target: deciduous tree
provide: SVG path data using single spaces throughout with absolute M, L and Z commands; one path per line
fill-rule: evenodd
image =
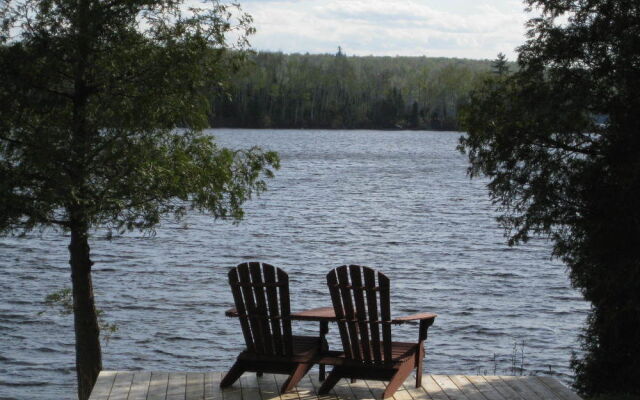
M 70 256 L 79 398 L 86 400 L 101 368 L 101 352 L 91 276 L 90 232 L 93 227 L 104 226 L 119 230 L 152 229 L 166 212 L 181 216 L 190 208 L 219 217 L 241 219 L 243 202 L 266 188 L 265 180 L 279 164 L 276 154 L 255 149 L 236 151 L 216 146 L 213 138 L 202 133 L 209 109 L 205 94 L 213 86 L 220 86 L 243 55 L 241 51 L 227 52 L 228 47 L 245 48 L 247 34 L 252 33 L 251 19 L 233 6 L 223 5 L 214 0 L 192 9 L 182 0 L 3 0 L 0 6 L 2 25 L 0 32 L 0 231 L 8 232 L 52 225 L 70 233 Z M 229 33 L 238 39 L 230 44 Z

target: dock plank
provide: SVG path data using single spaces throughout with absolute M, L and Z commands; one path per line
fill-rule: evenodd
M 547 400 L 562 400 L 560 396 L 556 394 L 544 384 L 538 380 L 533 377 L 529 377 L 521 376 L 516 379 L 521 382 L 531 389 L 538 397 Z
M 469 400 L 467 397 L 447 375 L 432 375 L 432 377 L 436 382 L 442 389 L 451 400 Z
M 308 374 L 308 377 L 314 387 L 314 392 L 317 394 L 322 384 L 323 383 L 319 381 L 319 375 L 315 373 L 313 374 Z M 317 395 L 318 399 L 338 399 L 339 397 L 336 392 L 335 387 L 326 395 Z M 335 386 L 338 386 L 339 382 L 338 384 Z
M 204 398 L 205 380 L 205 373 L 200 373 L 188 372 L 186 379 L 186 387 L 185 396 L 186 400 L 201 400 Z
M 448 375 L 449 378 L 460 390 L 469 400 L 487 400 L 481 392 L 463 375 Z
M 518 380 L 519 376 L 500 376 L 500 379 L 512 389 L 516 392 L 525 400 L 540 400 L 537 394 L 533 391 L 526 385 L 522 381 Z
M 167 398 L 167 394 L 169 381 L 169 374 L 165 372 L 152 372 L 148 391 L 147 400 L 164 400 Z
M 281 400 L 299 400 L 300 398 L 297 388 L 298 387 L 294 387 L 293 390 L 290 391 L 286 393 L 282 393 L 280 394 Z M 274 374 L 274 379 L 275 379 L 278 390 L 279 391 L 282 386 L 287 378 L 287 376 L 279 374 Z
M 379 381 L 375 380 L 362 380 L 362 382 L 368 386 L 371 392 L 375 399 L 381 399 L 383 393 L 386 388 L 386 386 L 388 382 Z M 397 400 L 394 393 L 394 396 L 387 398 L 393 400 Z
M 111 393 L 108 399 L 111 400 L 127 400 L 128 395 L 130 391 L 133 380 L 134 372 L 117 372 L 117 374 L 112 388 Z
M 398 389 L 394 394 L 393 398 L 397 400 L 413 400 L 413 398 L 408 392 L 405 387 L 401 385 Z
M 564 400 L 582 400 L 578 395 L 573 392 L 567 387 L 555 378 L 547 376 L 540 376 L 536 378 L 552 390 Z
M 352 391 L 358 399 L 367 400 L 372 400 L 380 397 L 381 396 L 376 397 L 376 394 L 380 395 L 381 393 L 372 392 L 371 388 L 364 381 L 360 379 L 355 382 L 352 382 L 348 379 L 343 379 L 349 386 Z
M 359 394 L 360 392 L 366 396 L 372 396 L 368 388 L 356 387 L 358 388 L 352 388 L 350 384 L 350 379 L 343 378 L 335 385 L 334 389 L 335 391 L 335 387 L 340 387 L 341 392 L 347 393 L 346 396 L 352 396 L 352 398 L 359 400 L 363 398 Z M 338 397 L 340 392 L 336 391 L 336 395 L 337 393 Z
M 422 379 L 422 386 L 429 395 L 433 400 L 450 400 L 447 394 L 438 384 L 434 379 L 432 375 L 424 375 Z
M 407 392 L 412 398 L 414 400 L 432 400 L 430 396 L 422 386 L 417 388 L 415 386 L 415 377 L 409 377 L 403 384 L 403 386 Z
M 101 371 L 95 384 L 93 388 L 92 393 L 89 400 L 107 400 L 111 392 L 116 377 L 117 371 Z
M 297 386 L 298 393 L 301 400 L 309 400 L 313 399 L 314 400 L 318 398 L 315 387 L 307 375 L 301 379 Z M 332 397 L 328 397 L 328 399 L 330 398 Z
M 281 400 L 279 392 L 279 388 L 276 382 L 274 374 L 265 374 L 261 377 L 257 378 L 261 394 L 262 400 Z
M 245 374 L 240 378 L 242 394 L 242 399 L 251 399 L 262 400 L 261 394 L 257 378 L 255 373 L 248 373 L 250 374 Z
M 151 372 L 145 371 L 134 372 L 134 375 L 129 394 L 126 400 L 146 400 L 147 398 L 151 376 Z
M 220 372 L 209 372 L 205 374 L 205 377 L 204 400 L 222 400 L 222 393 L 219 385 L 222 377 Z
M 481 376 L 476 376 L 468 375 L 470 376 L 465 376 L 487 400 L 508 400 L 496 389 L 485 379 Z
M 221 393 L 222 395 L 224 400 L 242 400 L 242 391 L 240 379 L 232 385 L 223 389 L 221 389 Z
M 360 379 L 353 383 L 346 379 L 341 380 L 328 395 L 319 396 L 318 391 L 321 385 L 317 374 L 309 374 L 302 379 L 297 387 L 289 393 L 282 394 L 278 391 L 288 376 L 279 374 L 268 374 L 258 377 L 254 374 L 245 374 L 232 387 L 222 389 L 218 386 L 224 374 L 217 372 L 197 372 L 101 371 L 89 400 L 367 400 L 380 399 L 388 382 Z M 414 388 L 414 377 L 409 377 L 389 400 L 583 400 L 552 376 L 481 376 L 452 374 L 450 375 L 423 375 L 422 387 Z
M 502 380 L 501 380 L 499 376 L 482 376 L 487 382 L 507 400 L 523 400 L 523 398 L 515 391 L 510 387 Z
M 344 400 L 359 400 L 359 398 L 354 394 L 349 385 L 348 380 L 342 379 L 334 386 L 333 390 L 337 398 Z
M 187 374 L 182 372 L 173 372 L 169 373 L 168 386 L 166 400 L 185 400 L 186 392 L 186 378 Z

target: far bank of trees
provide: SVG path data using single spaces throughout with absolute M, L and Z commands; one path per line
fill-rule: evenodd
M 213 94 L 210 122 L 212 126 L 255 128 L 322 128 L 351 129 L 415 129 L 458 130 L 457 110 L 466 100 L 473 85 L 491 69 L 491 61 L 443 58 L 411 57 L 362 57 L 346 56 L 339 48 L 337 54 L 310 55 L 261 52 L 255 54 L 247 65 L 233 77 L 227 95 Z

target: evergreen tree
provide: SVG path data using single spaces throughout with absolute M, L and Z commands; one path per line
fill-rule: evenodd
M 507 60 L 506 56 L 502 53 L 498 53 L 496 60 L 493 62 L 492 67 L 492 72 L 495 74 L 499 75 L 503 75 L 509 72 L 509 68 L 507 64 Z
M 572 364 L 576 373 L 575 385 L 584 395 L 613 394 L 640 395 L 640 208 L 637 200 L 640 189 L 640 66 L 640 3 L 636 0 L 528 0 L 529 6 L 543 13 L 530 21 L 527 42 L 519 49 L 518 70 L 511 75 L 496 74 L 486 80 L 480 89 L 474 92 L 462 118 L 463 126 L 469 133 L 460 145 L 469 155 L 471 175 L 483 173 L 490 177 L 489 191 L 502 212 L 501 220 L 512 244 L 526 241 L 532 233 L 548 235 L 554 241 L 554 255 L 561 258 L 569 268 L 571 282 L 592 305 L 582 337 L 582 351 L 575 354 Z

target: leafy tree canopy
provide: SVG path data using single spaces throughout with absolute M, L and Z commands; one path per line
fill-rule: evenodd
M 263 167 L 276 162 L 275 154 L 256 151 L 234 151 L 218 148 L 211 138 L 198 132 L 207 125 L 208 105 L 204 91 L 214 85 L 222 84 L 228 72 L 240 61 L 241 53 L 226 53 L 226 34 L 232 29 L 250 30 L 248 16 L 241 15 L 237 26 L 230 25 L 230 8 L 215 3 L 207 9 L 184 11 L 182 1 L 33 1 L 5 4 L 3 10 L 5 16 L 4 43 L 0 49 L 0 138 L 1 166 L 0 227 L 4 229 L 19 227 L 28 229 L 41 224 L 55 224 L 67 228 L 72 224 L 71 209 L 79 205 L 89 225 L 109 223 L 119 228 L 150 228 L 164 212 L 183 212 L 187 203 L 216 216 L 238 218 L 242 216 L 241 204 L 252 192 L 264 189 L 264 182 L 258 179 Z M 177 132 L 178 125 L 188 128 Z
M 278 155 L 255 148 L 238 151 L 218 147 L 212 138 L 201 132 L 207 123 L 207 92 L 223 85 L 229 74 L 242 62 L 247 35 L 252 34 L 251 18 L 237 8 L 212 0 L 192 9 L 182 0 L 2 0 L 0 12 L 0 231 L 28 230 L 41 226 L 57 226 L 71 233 L 70 255 L 76 340 L 76 361 L 80 399 L 86 399 L 102 365 L 91 279 L 91 263 L 88 239 L 91 227 L 108 226 L 123 231 L 129 229 L 151 229 L 165 212 L 181 216 L 190 207 L 217 217 L 242 218 L 242 202 L 266 189 L 265 180 L 278 165 Z
M 471 101 L 462 114 L 462 124 L 469 134 L 461 140 L 461 148 L 469 155 L 471 175 L 485 174 L 491 178 L 489 188 L 491 196 L 502 212 L 500 219 L 512 244 L 525 241 L 533 234 L 549 235 L 555 243 L 554 254 L 562 259 L 569 268 L 571 281 L 593 305 L 582 338 L 582 352 L 574 356 L 573 365 L 576 372 L 576 386 L 583 394 L 622 393 L 640 395 L 640 268 L 640 210 L 637 199 L 640 188 L 640 95 L 640 3 L 636 0 L 528 0 L 528 6 L 542 14 L 530 20 L 527 42 L 519 48 L 518 70 L 510 75 L 499 67 L 502 60 L 497 61 L 496 73 L 471 94 Z

